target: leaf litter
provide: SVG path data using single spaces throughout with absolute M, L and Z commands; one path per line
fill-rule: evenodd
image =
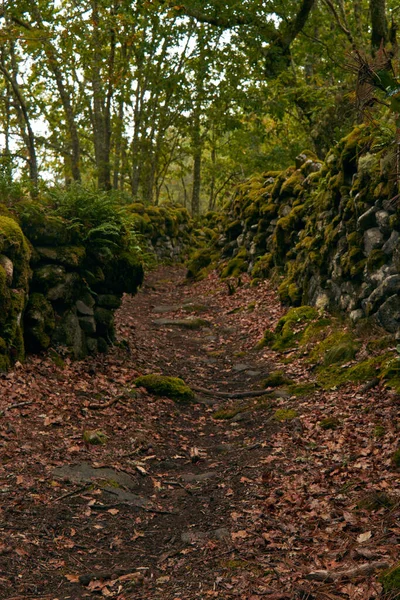
M 200 283 L 185 285 L 183 270 L 169 267 L 153 272 L 137 297 L 126 297 L 118 314 L 118 340 L 125 340 L 107 355 L 74 362 L 66 358 L 62 367 L 54 365 L 49 354 L 33 357 L 0 379 L 0 513 L 0 598 L 91 598 L 191 600 L 197 598 L 239 598 L 245 600 L 264 598 L 379 598 L 382 592 L 376 576 L 383 566 L 398 562 L 400 481 L 390 458 L 398 446 L 398 394 L 379 386 L 363 392 L 355 384 L 328 391 L 319 390 L 301 398 L 275 397 L 267 402 L 251 397 L 236 414 L 238 400 L 221 399 L 218 393 L 255 389 L 266 373 L 281 369 L 296 382 L 312 381 L 313 375 L 304 360 L 292 355 L 289 365 L 270 350 L 253 351 L 267 327 L 272 329 L 284 311 L 268 281 L 252 289 L 245 278 L 232 296 L 214 273 Z M 183 407 L 166 398 L 157 398 L 131 383 L 139 376 L 154 373 L 183 378 L 188 384 L 217 394 L 198 395 L 197 402 Z M 191 306 L 201 305 L 206 327 L 192 330 L 153 324 L 158 306 L 171 307 L 165 318 L 186 319 Z M 87 482 L 56 475 L 58 469 L 89 464 L 94 472 L 108 469 L 107 480 L 92 475 Z M 278 409 L 295 409 L 298 418 L 277 423 L 270 417 Z M 319 424 L 327 416 L 337 419 L 339 426 L 324 431 Z M 101 444 L 85 442 L 85 432 L 102 432 Z M 212 418 L 216 410 L 231 410 L 232 418 L 219 420 Z M 125 473 L 132 482 L 129 489 L 112 473 Z M 142 504 L 124 500 L 130 493 L 144 500 Z M 375 428 L 384 424 L 381 437 L 374 436 Z

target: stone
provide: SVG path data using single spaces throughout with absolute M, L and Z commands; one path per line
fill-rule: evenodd
M 361 215 L 357 220 L 357 228 L 362 231 L 364 231 L 375 227 L 377 223 L 376 218 L 377 207 L 373 206 Z
M 364 234 L 364 254 L 368 257 L 372 251 L 376 249 L 381 248 L 384 242 L 384 237 L 382 233 L 379 228 L 372 228 L 366 230 Z
M 199 329 L 203 327 L 210 327 L 211 323 L 203 319 L 190 317 L 183 319 L 173 319 L 165 318 L 155 319 L 152 324 L 163 326 L 170 326 L 181 327 L 187 329 Z
M 152 503 L 147 499 L 132 492 L 140 490 L 140 482 L 124 472 L 117 471 L 109 467 L 105 467 L 95 468 L 84 462 L 73 465 L 64 465 L 53 470 L 53 474 L 56 479 L 66 480 L 78 483 L 85 483 L 89 484 L 94 483 L 104 492 L 118 498 L 119 501 L 131 503 L 136 506 L 151 507 Z
M 194 544 L 197 542 L 205 542 L 208 538 L 208 534 L 205 532 L 191 530 L 189 531 L 183 532 L 181 535 L 181 541 L 186 544 Z
M 306 162 L 308 158 L 306 154 L 304 153 L 302 153 L 295 157 L 295 165 L 296 169 L 300 169 L 302 165 Z
M 75 305 L 77 309 L 78 314 L 86 316 L 92 316 L 94 315 L 94 311 L 92 307 L 87 306 L 82 300 L 77 300 L 76 304 Z
M 90 355 L 91 354 L 96 354 L 98 351 L 98 343 L 96 338 L 87 337 L 86 340 L 87 349 Z
M 34 271 L 34 282 L 37 288 L 37 283 L 41 287 L 40 291 L 42 292 L 64 281 L 66 274 L 65 268 L 59 265 L 44 265 Z
M 358 309 L 351 311 L 349 316 L 351 321 L 355 324 L 356 323 L 362 319 L 364 317 L 364 313 L 362 309 Z
M 378 304 L 385 298 L 390 295 L 397 294 L 400 290 L 400 276 L 399 274 L 393 275 L 385 279 L 372 293 L 366 300 L 363 300 L 363 305 L 368 315 L 375 311 Z
M 226 528 L 222 527 L 212 532 L 212 537 L 213 537 L 218 540 L 222 541 L 231 539 L 231 535 L 230 531 Z
M 60 300 L 67 304 L 72 303 L 77 296 L 79 295 L 81 280 L 80 276 L 76 273 L 67 273 L 64 278 L 64 281 L 49 289 L 46 294 L 47 299 L 53 302 Z
M 80 326 L 79 320 L 76 314 L 72 311 L 69 311 L 64 317 L 61 323 L 58 324 L 54 333 L 54 341 L 64 345 L 72 352 L 74 358 L 79 359 L 83 358 L 87 355 L 87 350 L 85 336 Z
M 80 315 L 79 320 L 79 324 L 82 330 L 87 334 L 92 335 L 96 333 L 96 322 L 93 316 L 85 316 L 81 317 Z
M 391 333 L 396 333 L 400 328 L 400 297 L 396 294 L 389 297 L 380 307 L 376 314 L 376 317 L 380 325 L 385 329 Z
M 116 309 L 120 307 L 121 305 L 121 299 L 119 296 L 111 294 L 99 294 L 97 297 L 97 302 L 98 306 L 111 309 Z
M 251 369 L 251 365 L 250 365 L 243 363 L 238 363 L 232 366 L 232 370 L 240 373 L 241 372 L 246 371 L 249 369 Z
M 376 213 L 376 221 L 379 228 L 382 232 L 382 233 L 387 234 L 390 232 L 390 221 L 389 223 L 390 216 L 388 212 L 383 210 L 378 210 Z
M 14 268 L 13 262 L 8 257 L 4 255 L 0 255 L 0 265 L 4 270 L 6 274 L 6 281 L 7 285 L 11 287 L 13 278 Z
M 389 255 L 393 253 L 398 244 L 400 235 L 397 231 L 393 230 L 390 236 L 390 237 L 385 243 L 382 248 L 382 250 L 384 253 Z

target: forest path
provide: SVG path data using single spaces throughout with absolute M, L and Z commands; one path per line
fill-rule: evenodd
M 360 396 L 354 388 L 297 399 L 281 390 L 270 396 L 225 400 L 219 394 L 262 390 L 261 382 L 273 369 L 283 369 L 298 383 L 313 377 L 302 359 L 253 349 L 267 328 L 273 328 L 283 311 L 268 281 L 253 289 L 246 282 L 230 296 L 226 285 L 213 275 L 202 282 L 185 285 L 183 269 L 167 267 L 149 274 L 141 291 L 134 297 L 126 297 L 117 316 L 119 344 L 107 355 L 79 362 L 62 361 L 53 353 L 32 359 L 0 380 L 2 419 L 0 433 L 0 598 L 10 600 L 106 598 L 156 600 L 292 598 L 374 598 L 376 583 L 363 577 L 361 584 L 308 583 L 304 576 L 318 566 L 338 568 L 369 561 L 372 565 L 396 553 L 388 550 L 388 537 L 397 537 L 396 513 L 354 514 L 354 491 L 382 482 L 380 489 L 396 486 L 394 473 L 384 472 L 379 460 L 383 448 L 373 451 L 369 432 L 383 415 L 397 410 L 395 398 L 378 388 L 364 395 L 360 414 Z M 196 402 L 186 407 L 133 387 L 136 376 L 153 373 L 182 377 L 189 385 L 215 393 L 198 393 Z M 323 415 L 339 415 L 348 431 L 323 431 L 317 425 Z M 109 437 L 104 445 L 86 446 L 81 438 L 84 430 L 102 431 Z M 297 409 L 298 417 L 279 424 L 273 416 L 276 408 Z M 187 328 L 187 319 L 199 319 L 198 328 Z M 372 538 L 375 546 L 362 546 Z M 369 409 L 368 421 L 362 419 Z

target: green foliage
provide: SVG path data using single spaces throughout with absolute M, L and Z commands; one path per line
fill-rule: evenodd
M 68 223 L 68 227 L 75 231 L 81 240 L 92 247 L 103 250 L 108 249 L 114 250 L 121 246 L 121 241 L 126 248 L 140 251 L 137 238 L 135 235 L 134 222 L 125 207 L 118 202 L 118 196 L 111 192 L 103 192 L 93 188 L 89 188 L 76 184 L 64 188 L 56 188 L 49 190 L 48 197 L 54 216 L 62 218 Z

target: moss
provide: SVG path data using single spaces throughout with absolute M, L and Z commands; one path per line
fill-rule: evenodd
M 255 348 L 257 349 L 261 349 L 266 346 L 271 346 L 275 340 L 275 335 L 272 331 L 268 330 L 266 330 L 262 339 L 257 343 Z
M 291 409 L 280 409 L 276 410 L 273 416 L 274 420 L 278 421 L 279 422 L 283 422 L 292 420 L 299 416 L 298 415 L 298 414 L 295 410 Z
M 134 382 L 137 387 L 143 387 L 148 391 L 158 396 L 164 396 L 172 399 L 179 403 L 185 404 L 195 400 L 195 394 L 187 384 L 180 378 L 163 376 L 153 374 L 155 375 L 147 375 L 137 378 Z
M 384 426 L 380 424 L 379 424 L 374 427 L 373 435 L 374 437 L 379 439 L 383 437 L 384 437 L 386 431 Z
M 305 328 L 303 333 L 299 341 L 299 347 L 307 347 L 308 345 L 315 344 L 319 342 L 326 337 L 326 330 L 332 323 L 331 319 L 327 318 L 321 318 L 311 323 Z
M 229 223 L 225 229 L 225 234 L 228 240 L 232 241 L 238 237 L 242 232 L 242 227 L 241 222 L 240 220 L 236 220 L 230 223 Z
M 238 277 L 243 273 L 247 271 L 248 265 L 246 258 L 242 255 L 240 256 L 238 255 L 234 258 L 230 260 L 224 268 L 221 273 L 222 278 L 234 277 Z
M 0 372 L 6 372 L 10 369 L 11 363 L 10 358 L 6 355 L 0 355 Z
M 310 306 L 302 306 L 300 307 L 290 309 L 285 316 L 280 319 L 276 328 L 274 342 L 271 348 L 277 351 L 285 349 L 296 345 L 304 330 L 309 322 L 318 316 L 316 309 Z
M 136 252 L 123 251 L 113 256 L 103 267 L 103 271 L 105 276 L 105 281 L 107 289 L 103 291 L 103 286 L 97 291 L 113 292 L 118 295 L 122 295 L 124 293 L 135 294 L 143 281 L 144 275 L 143 265 L 139 256 Z
M 263 380 L 261 384 L 263 388 L 272 387 L 277 387 L 291 384 L 292 380 L 286 376 L 285 376 L 283 371 L 278 370 L 270 373 L 270 374 L 267 378 Z
M 36 352 L 48 348 L 51 342 L 51 337 L 55 328 L 55 315 L 52 306 L 42 293 L 34 293 L 30 295 L 24 319 L 26 343 L 28 351 Z
M 328 417 L 322 420 L 321 420 L 319 424 L 322 429 L 325 430 L 332 430 L 337 429 L 337 428 L 340 424 L 340 420 L 334 417 Z
M 400 468 L 400 448 L 393 453 L 392 458 L 392 463 L 396 468 Z
M 384 593 L 394 592 L 398 592 L 400 589 L 400 563 L 395 565 L 390 569 L 385 571 L 380 575 L 378 579 L 382 585 Z
M 281 197 L 298 196 L 303 190 L 303 184 L 305 178 L 301 170 L 297 170 L 289 178 L 285 180 L 281 187 L 280 194 Z
M 293 396 L 300 397 L 307 396 L 315 392 L 318 387 L 316 383 L 308 382 L 310 383 L 304 383 L 289 385 L 286 390 Z
M 258 259 L 255 264 L 253 268 L 251 273 L 253 278 L 265 278 L 269 276 L 271 269 L 274 265 L 274 261 L 272 253 L 267 253 Z
M 317 344 L 310 354 L 310 361 L 314 363 L 322 363 L 327 366 L 334 364 L 341 364 L 353 360 L 361 344 L 355 342 L 351 334 L 343 331 L 342 331 L 332 333 L 322 341 Z
M 212 414 L 212 418 L 216 420 L 229 420 L 233 418 L 239 414 L 246 411 L 251 407 L 248 405 L 240 405 L 229 408 L 223 409 L 218 410 Z
M 201 276 L 205 274 L 205 269 L 211 267 L 213 261 L 215 260 L 216 256 L 211 248 L 207 248 L 198 250 L 194 253 L 190 259 L 187 264 L 187 270 L 186 277 L 189 279 L 193 279 L 195 280 L 201 278 Z
M 361 362 L 353 366 L 344 368 L 334 364 L 326 367 L 324 366 L 317 369 L 317 380 L 320 386 L 324 389 L 330 389 L 338 387 L 347 383 L 360 383 L 369 381 L 375 378 L 379 375 L 379 370 L 384 359 L 384 357 L 377 356 Z
M 376 249 L 371 252 L 366 261 L 366 265 L 368 272 L 372 272 L 378 269 L 384 265 L 388 260 L 388 256 L 382 250 Z

